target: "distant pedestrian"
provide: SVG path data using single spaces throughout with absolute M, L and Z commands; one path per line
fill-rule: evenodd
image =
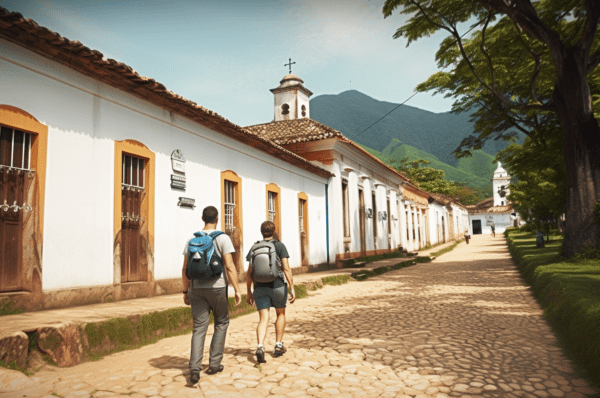
M 493 223 L 491 226 L 491 233 L 494 238 L 495 236 L 495 226 Z
M 288 261 L 289 255 L 284 244 L 273 238 L 275 231 L 275 224 L 270 221 L 264 221 L 261 226 L 261 232 L 263 240 L 255 243 L 250 250 L 246 258 L 250 262 L 246 276 L 247 292 L 247 304 L 252 305 L 255 301 L 259 316 L 259 322 L 257 328 L 257 348 L 255 354 L 259 363 L 266 363 L 264 345 L 270 313 L 270 307 L 275 307 L 277 318 L 275 323 L 276 343 L 273 352 L 273 357 L 279 357 L 287 351 L 283 344 L 283 338 L 286 321 L 285 312 L 288 293 L 290 303 L 295 302 L 295 296 L 292 273 Z M 287 279 L 287 286 L 283 278 Z M 251 289 L 254 283 L 254 290 Z
M 199 381 L 204 349 L 204 343 L 209 323 L 210 314 L 212 310 L 214 317 L 214 333 L 211 341 L 210 350 L 209 366 L 205 373 L 212 374 L 220 372 L 225 368 L 221 364 L 223 356 L 227 329 L 229 324 L 228 283 L 232 285 L 235 291 L 235 306 L 240 305 L 241 299 L 238 284 L 238 276 L 232 257 L 235 249 L 228 235 L 216 229 L 218 221 L 218 210 L 211 205 L 203 209 L 202 218 L 205 224 L 203 230 L 195 233 L 193 237 L 187 241 L 183 252 L 184 256 L 182 275 L 184 303 L 192 306 L 193 324 L 193 332 L 191 342 L 191 351 L 189 365 L 191 383 L 195 384 Z
M 469 244 L 470 235 L 467 229 L 464 234 L 465 240 L 467 245 L 468 244 Z

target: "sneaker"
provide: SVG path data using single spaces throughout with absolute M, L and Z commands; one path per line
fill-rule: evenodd
M 190 380 L 192 384 L 193 385 L 198 383 L 200 379 L 200 375 L 199 372 L 192 372 L 190 375 Z
M 223 371 L 224 367 L 223 365 L 219 365 L 215 367 L 209 367 L 206 371 L 205 373 L 211 375 L 218 373 Z
M 283 346 L 283 342 L 281 345 L 282 346 L 275 345 L 273 353 L 274 358 L 275 357 L 279 357 L 283 355 L 288 350 Z
M 257 362 L 260 363 L 266 363 L 265 357 L 265 353 L 264 348 L 260 347 L 262 348 L 257 348 L 256 352 L 255 353 L 257 358 Z

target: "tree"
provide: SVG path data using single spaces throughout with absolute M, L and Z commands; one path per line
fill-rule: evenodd
M 600 60 L 599 39 L 595 36 L 600 18 L 600 2 L 592 0 L 541 0 L 533 3 L 529 0 L 386 0 L 383 11 L 386 18 L 396 9 L 411 16 L 407 23 L 398 29 L 394 37 L 406 37 L 410 43 L 439 30 L 446 30 L 450 35 L 442 43 L 436 57 L 440 67 L 452 66 L 452 72 L 438 74 L 428 81 L 429 88 L 453 92 L 456 97 L 455 110 L 467 110 L 476 104 L 476 129 L 480 134 L 463 142 L 463 146 L 477 149 L 489 138 L 510 138 L 515 129 L 521 131 L 529 137 L 533 144 L 543 148 L 546 140 L 556 134 L 556 123 L 560 127 L 567 178 L 566 215 L 564 254 L 569 257 L 588 244 L 600 249 L 600 225 L 593 223 L 594 204 L 600 197 L 600 128 L 593 112 L 593 102 L 599 98 L 592 96 L 591 81 L 597 79 L 596 69 Z M 480 28 L 465 40 L 459 29 L 474 20 L 470 30 Z
M 408 161 L 408 157 L 395 162 L 394 168 L 399 172 L 403 174 L 416 186 L 424 191 L 443 194 L 456 199 L 466 205 L 474 204 L 485 198 L 485 189 L 479 189 L 468 186 L 469 185 L 446 180 L 444 171 L 435 169 L 428 167 L 421 167 L 431 163 L 429 161 L 421 159 L 412 161 Z
M 410 181 L 419 188 L 428 192 L 433 192 L 451 196 L 455 189 L 454 183 L 445 179 L 445 171 L 435 169 L 428 167 L 420 167 L 430 163 L 429 161 L 421 159 L 412 161 L 408 161 L 408 159 L 404 158 L 395 166 L 396 170 L 401 173 L 405 174 Z
M 548 235 L 550 224 L 558 224 L 566 209 L 566 169 L 561 149 L 561 142 L 550 142 L 547 151 L 539 151 L 528 137 L 522 145 L 512 144 L 498 154 L 498 158 L 502 160 L 505 166 L 518 181 L 510 184 L 510 192 L 508 199 L 513 203 L 513 207 L 519 212 L 524 220 L 535 228 L 544 229 Z

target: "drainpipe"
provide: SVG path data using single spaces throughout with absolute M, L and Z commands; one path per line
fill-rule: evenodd
M 328 202 L 328 183 L 326 183 L 325 186 L 325 197 L 326 223 L 326 245 L 327 259 L 327 263 L 328 265 L 330 261 L 329 242 L 329 223 Z

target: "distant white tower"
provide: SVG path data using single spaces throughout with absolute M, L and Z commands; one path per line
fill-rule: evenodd
M 493 192 L 494 206 L 503 206 L 507 205 L 508 201 L 507 197 L 510 192 L 508 188 L 510 181 L 510 177 L 505 169 L 501 166 L 501 162 L 498 162 L 498 166 L 494 173 L 493 178 Z
M 306 118 L 310 118 L 309 107 L 309 98 L 313 93 L 303 86 L 304 81 L 297 76 L 291 73 L 283 77 L 278 87 L 270 90 L 274 95 L 274 121 L 292 120 Z

